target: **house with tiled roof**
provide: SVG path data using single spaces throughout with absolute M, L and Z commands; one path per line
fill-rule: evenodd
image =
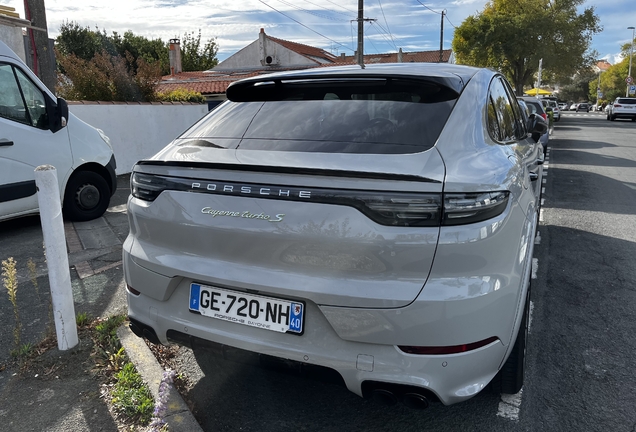
M 172 75 L 163 76 L 158 88 L 161 93 L 178 89 L 185 89 L 202 93 L 211 107 L 225 98 L 225 90 L 233 82 L 247 77 L 279 71 L 356 64 L 356 57 L 343 54 L 337 56 L 323 49 L 295 42 L 280 39 L 267 35 L 262 28 L 256 40 L 223 61 L 211 70 L 196 72 L 180 72 L 181 66 L 172 62 L 178 62 L 177 50 L 179 49 L 178 41 L 171 40 L 171 50 L 176 50 L 170 54 Z M 398 53 L 370 54 L 364 56 L 364 64 L 403 62 L 440 62 L 440 50 L 403 53 L 401 48 Z M 441 50 L 441 62 L 454 64 L 453 50 Z
M 593 66 L 592 69 L 597 73 L 604 72 L 608 70 L 612 65 L 605 59 L 600 59 L 602 60 L 598 60 Z

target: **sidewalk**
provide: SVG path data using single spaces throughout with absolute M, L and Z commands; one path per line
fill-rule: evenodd
M 0 419 L 2 431 L 118 431 L 118 425 L 102 395 L 103 389 L 93 370 L 95 362 L 91 356 L 92 342 L 86 332 L 80 332 L 80 345 L 72 350 L 60 352 L 56 345 L 33 360 L 26 371 L 20 371 L 15 364 L 0 372 Z M 84 311 L 94 318 L 126 313 L 125 285 L 121 260 L 121 246 L 128 232 L 128 223 L 125 211 L 125 202 L 129 193 L 127 176 L 119 176 L 117 192 L 111 201 L 111 206 L 103 217 L 93 221 L 78 223 L 65 223 L 65 227 L 76 315 Z M 23 327 L 22 342 L 34 344 L 41 340 L 48 323 L 48 299 L 50 294 L 47 271 L 42 252 L 41 232 L 39 220 L 16 225 L 26 234 L 13 238 L 8 232 L 0 232 L 5 238 L 2 243 L 3 257 L 9 249 L 18 262 L 18 292 L 20 317 Z M 143 340 L 136 337 L 125 326 L 119 329 L 118 334 L 129 357 L 150 388 L 156 401 L 163 371 Z M 194 431 L 201 429 L 178 393 L 174 388 L 169 394 L 169 409 L 165 418 L 172 431 Z M 13 347 L 13 316 L 8 317 L 6 301 L 0 302 L 0 322 L 6 330 L 0 333 L 0 366 L 8 357 L 8 350 Z M 35 274 L 26 270 L 27 259 L 35 263 Z

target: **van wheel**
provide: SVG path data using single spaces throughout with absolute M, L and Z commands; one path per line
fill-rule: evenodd
M 64 197 L 63 210 L 65 217 L 73 221 L 86 221 L 100 217 L 106 210 L 110 201 L 110 189 L 105 179 L 100 175 L 91 171 L 80 171 L 72 175 L 67 185 Z
M 528 290 L 521 324 L 512 350 L 507 360 L 500 370 L 491 382 L 492 390 L 497 393 L 514 394 L 518 393 L 521 389 L 523 385 L 526 365 L 526 351 L 530 304 L 530 285 Z

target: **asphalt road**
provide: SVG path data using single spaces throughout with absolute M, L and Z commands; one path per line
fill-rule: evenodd
M 205 431 L 461 431 L 636 431 L 636 357 L 636 284 L 636 122 L 625 121 L 607 122 L 602 114 L 564 112 L 554 130 L 547 159 L 543 208 L 535 252 L 536 274 L 532 288 L 532 316 L 529 340 L 526 383 L 520 395 L 505 397 L 485 391 L 466 402 L 448 407 L 437 403 L 422 412 L 401 406 L 387 407 L 362 399 L 346 390 L 332 377 L 310 371 L 292 371 L 252 364 L 251 359 L 233 356 L 229 361 L 202 350 L 179 349 L 178 369 L 193 385 L 186 397 L 192 402 L 193 410 Z M 87 244 L 70 256 L 73 267 L 77 309 L 91 311 L 95 316 L 113 307 L 122 307 L 123 282 L 118 260 L 127 229 L 123 205 L 128 192 L 123 178 L 121 186 L 101 225 L 75 226 L 75 231 L 91 230 L 93 238 L 111 240 L 104 243 Z M 27 341 L 36 341 L 46 322 L 46 280 L 38 217 L 0 223 L 0 259 L 14 256 L 18 262 Z M 0 323 L 6 331 L 0 332 L 0 364 L 7 356 L 12 340 L 12 308 L 3 289 L 0 293 Z M 36 264 L 40 284 L 39 295 L 31 284 L 26 262 L 31 257 Z M 95 286 L 86 286 L 86 282 L 98 279 L 94 276 L 82 277 L 77 268 L 95 272 L 102 280 Z M 100 228 L 109 234 L 102 237 L 97 235 Z

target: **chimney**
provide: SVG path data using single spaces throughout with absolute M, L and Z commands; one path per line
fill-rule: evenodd
M 270 64 L 266 62 L 267 57 L 266 46 L 266 39 L 267 37 L 264 31 L 264 28 L 261 28 L 259 33 L 258 44 L 259 51 L 260 57 L 260 62 L 262 66 L 265 66 Z
M 180 39 L 170 39 L 169 44 L 169 56 L 171 75 L 174 75 L 182 72 L 182 67 L 180 45 Z
M 397 61 L 398 63 L 402 63 L 403 61 L 403 53 L 402 48 L 399 48 L 399 50 L 397 54 Z
M 340 60 L 344 62 L 345 61 L 346 53 L 344 53 L 344 52 L 340 54 Z

